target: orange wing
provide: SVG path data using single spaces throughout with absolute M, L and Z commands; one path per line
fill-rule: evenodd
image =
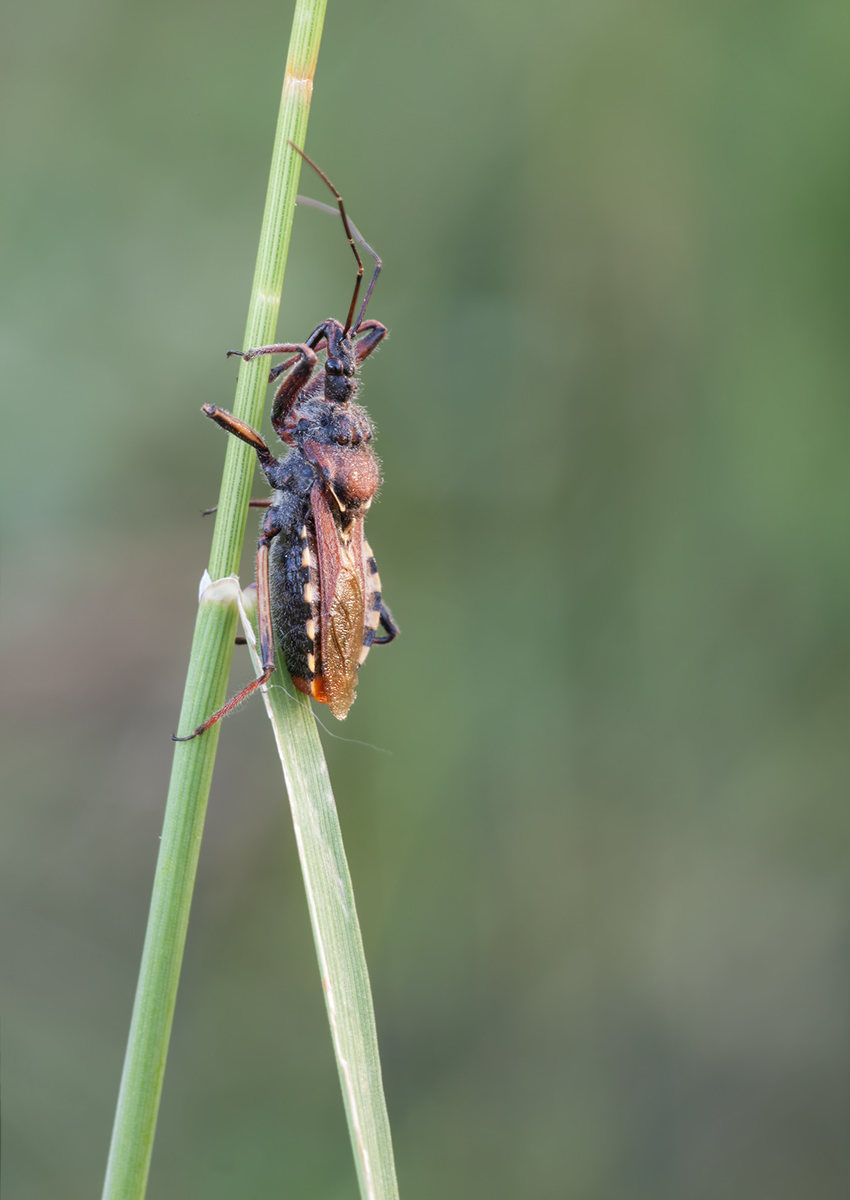
M 324 689 L 331 712 L 339 719 L 344 719 L 354 699 L 358 665 L 363 645 L 365 606 L 365 589 L 363 573 L 363 517 L 353 517 L 346 536 L 342 534 L 321 487 L 317 483 L 311 491 L 311 506 L 315 524 L 321 595 L 320 632 L 320 661 L 317 665 L 317 672 L 322 678 L 317 690 Z

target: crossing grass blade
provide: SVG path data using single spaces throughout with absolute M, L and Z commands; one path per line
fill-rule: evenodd
M 353 892 L 334 796 L 309 699 L 295 690 L 286 671 L 278 667 L 264 690 L 264 700 L 274 734 L 288 793 L 329 1020 L 362 1200 L 397 1200 L 398 1194 L 391 1137 L 384 1095 L 371 991 Z M 259 674 L 260 662 L 256 649 L 256 589 L 253 585 L 240 597 L 243 625 L 254 665 Z M 285 661 L 278 646 L 278 662 Z

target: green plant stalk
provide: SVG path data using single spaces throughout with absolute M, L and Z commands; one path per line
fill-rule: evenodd
M 385 1102 L 369 978 L 342 836 L 325 758 L 308 698 L 290 687 L 286 671 L 276 671 L 263 693 L 284 773 L 321 974 L 329 1022 L 339 1074 L 362 1200 L 397 1200 L 398 1193 L 388 1115 Z M 252 659 L 259 674 L 261 664 L 256 650 L 256 587 L 244 592 L 243 623 Z M 283 662 L 282 649 L 276 647 L 279 662 Z
M 173 766 L 148 924 L 104 1185 L 103 1200 L 141 1200 L 145 1193 L 202 832 L 219 733 L 218 726 L 191 742 L 175 744 Z M 244 343 L 245 347 L 271 343 L 275 333 L 301 160 L 287 142 L 303 147 L 326 0 L 297 0 L 295 11 Z M 231 596 L 220 596 L 215 586 L 201 595 L 179 724 L 181 734 L 193 729 L 224 702 L 238 613 Z M 229 437 L 209 567 L 213 581 L 237 572 L 255 463 L 253 451 L 237 439 Z M 241 364 L 234 406 L 234 413 L 253 426 L 260 425 L 268 371 L 267 361 Z

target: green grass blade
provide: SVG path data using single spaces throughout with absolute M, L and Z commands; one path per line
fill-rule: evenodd
M 274 339 L 302 159 L 289 144 L 290 140 L 303 149 L 326 0 L 297 0 L 275 140 L 264 215 L 246 328 L 242 349 L 270 344 Z M 209 568 L 212 580 L 237 572 L 244 534 L 255 463 L 254 451 L 238 439 L 229 436 Z M 270 361 L 264 358 L 241 364 L 233 413 L 257 429 L 261 422 Z
M 200 738 L 175 745 L 173 767 L 147 931 L 106 1173 L 103 1200 L 141 1200 L 145 1192 L 202 832 L 219 733 L 216 726 Z M 301 162 L 287 141 L 303 147 L 326 0 L 297 0 L 245 337 L 246 346 L 267 343 L 274 337 Z M 199 607 L 178 731 L 187 733 L 224 702 L 237 616 L 231 590 L 215 585 L 206 592 Z M 237 571 L 255 462 L 252 450 L 234 438 L 229 438 L 209 568 L 214 581 Z M 251 424 L 259 425 L 266 387 L 268 362 L 242 363 L 233 411 Z
M 279 752 L 289 798 L 330 1025 L 362 1200 L 397 1200 L 398 1194 L 389 1122 L 384 1097 L 371 991 L 351 882 L 335 802 L 323 751 L 308 698 L 295 690 L 285 670 L 277 670 L 263 695 Z M 256 590 L 252 586 L 244 595 L 243 623 L 255 668 L 260 666 L 252 636 L 256 637 Z M 283 662 L 282 651 L 277 647 L 278 661 Z

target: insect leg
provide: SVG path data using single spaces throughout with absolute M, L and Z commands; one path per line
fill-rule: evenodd
M 312 375 L 317 363 L 317 357 L 314 351 L 308 347 L 303 346 L 305 353 L 288 374 L 284 376 L 275 393 L 272 404 L 271 415 L 272 426 L 280 436 L 290 411 Z
M 243 351 L 228 351 L 226 357 L 238 356 L 249 362 L 258 357 L 282 353 L 294 353 L 292 357 L 271 369 L 267 381 L 272 382 L 296 363 L 299 362 L 299 370 L 293 374 L 303 375 L 302 384 L 306 382 L 316 364 L 315 346 L 320 344 L 324 330 L 324 322 L 308 338 L 305 343 L 278 343 Z
M 320 349 L 326 340 L 327 330 L 327 322 L 322 322 L 305 340 L 304 345 L 315 351 Z M 301 355 L 295 355 L 272 368 L 269 374 L 269 382 L 272 382 L 296 363 Z
M 203 412 L 225 430 L 244 441 L 256 451 L 258 459 L 262 468 L 272 467 L 278 462 L 260 434 L 240 419 L 213 404 L 206 404 L 201 407 Z
M 271 498 L 258 498 L 249 500 L 249 508 L 258 509 L 267 509 L 272 503 Z M 201 511 L 201 516 L 211 515 L 217 512 L 217 506 Z
M 235 356 L 242 357 L 244 361 L 249 362 L 259 357 L 277 354 L 292 354 L 311 361 L 311 365 L 315 365 L 315 356 L 312 346 L 307 343 L 277 343 L 254 348 L 244 351 L 237 351 L 233 350 L 226 353 L 227 358 Z M 308 342 L 312 341 L 316 333 L 324 330 L 324 324 L 310 335 Z
M 269 578 L 269 544 L 280 530 L 272 509 L 264 520 L 263 533 L 259 540 L 256 561 L 258 616 L 263 670 L 260 675 L 238 693 L 221 708 L 186 737 L 171 736 L 174 741 L 186 742 L 203 733 L 237 707 L 258 688 L 266 683 L 275 669 L 274 640 L 270 603 Z
M 372 645 L 383 644 L 387 644 L 395 639 L 399 632 L 398 628 L 385 604 L 381 601 L 380 606 L 380 624 L 386 632 L 387 636 L 383 637 L 374 637 L 372 641 Z
M 362 323 L 357 332 L 365 335 L 358 338 L 354 346 L 355 358 L 358 364 L 368 357 L 388 333 L 386 327 L 377 321 L 370 320 Z

